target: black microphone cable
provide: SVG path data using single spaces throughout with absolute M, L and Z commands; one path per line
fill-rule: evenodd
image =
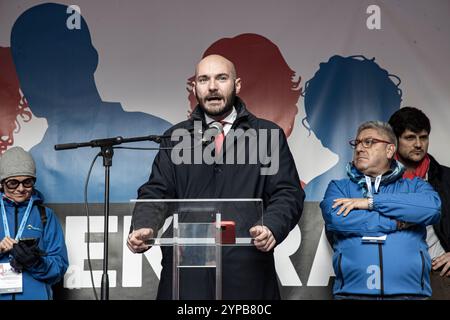
M 91 173 L 91 172 L 96 161 L 99 156 L 101 156 L 101 152 L 99 152 L 94 158 L 91 164 L 86 178 L 84 190 L 84 199 L 85 209 L 87 220 L 87 251 L 88 265 L 90 273 L 92 288 L 94 293 L 95 299 L 95 300 L 99 300 L 98 297 L 95 287 L 91 262 L 90 253 L 90 219 L 88 203 L 87 199 L 88 191 L 88 186 Z

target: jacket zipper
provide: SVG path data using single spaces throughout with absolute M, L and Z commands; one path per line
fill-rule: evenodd
M 423 291 L 424 289 L 424 278 L 425 266 L 425 262 L 424 258 L 423 253 L 421 250 L 420 253 L 422 264 L 421 281 L 421 287 Z
M 339 273 L 341 277 L 342 281 L 341 279 L 341 284 L 340 289 L 342 289 L 344 285 L 344 276 L 342 270 L 341 263 L 342 257 L 342 253 L 340 253 L 339 256 L 338 263 L 338 267 Z
M 382 244 L 380 243 L 378 243 L 379 253 L 380 275 L 380 295 L 383 296 L 384 296 L 384 278 L 383 263 L 383 259 Z

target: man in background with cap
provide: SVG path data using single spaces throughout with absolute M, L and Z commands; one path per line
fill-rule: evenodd
M 68 257 L 62 228 L 56 216 L 51 209 L 42 206 L 42 198 L 34 188 L 36 180 L 36 170 L 35 163 L 31 155 L 20 147 L 14 147 L 7 150 L 0 159 L 0 200 L 2 220 L 0 230 L 0 278 L 0 300 L 23 300 L 52 299 L 52 285 L 58 282 L 64 275 L 68 266 Z

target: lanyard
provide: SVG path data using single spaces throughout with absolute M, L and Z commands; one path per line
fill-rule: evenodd
M 367 176 L 365 176 L 368 193 L 368 197 L 373 197 L 372 184 L 371 178 Z M 381 181 L 382 175 L 380 175 L 375 178 L 375 186 L 374 184 L 375 193 L 378 193 L 378 191 Z
M 21 221 L 19 229 L 15 237 L 15 241 L 21 238 L 23 232 L 32 208 L 33 200 L 31 197 L 23 217 Z M 3 223 L 5 231 L 5 236 L 9 237 L 11 236 L 10 234 L 8 222 L 7 218 L 6 213 L 3 197 L 2 196 L 1 203 L 1 207 Z

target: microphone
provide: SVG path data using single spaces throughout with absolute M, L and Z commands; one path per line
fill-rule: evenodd
M 209 129 L 215 129 L 217 132 L 213 135 L 215 136 L 220 135 L 218 134 L 224 133 L 224 129 L 222 123 L 218 122 L 219 121 L 214 121 L 209 125 Z
M 54 149 L 57 151 L 61 150 L 74 149 L 85 147 L 111 147 L 125 143 L 147 141 L 151 141 L 157 143 L 161 143 L 161 140 L 169 138 L 172 136 L 158 135 L 150 135 L 148 136 L 142 136 L 138 137 L 124 138 L 120 136 L 109 138 L 90 140 L 92 141 L 77 143 L 78 142 L 72 143 L 67 143 L 54 145 Z
M 219 121 L 214 121 L 208 125 L 208 129 L 205 131 L 202 139 L 202 143 L 205 144 L 206 144 L 213 141 L 216 137 L 223 133 L 224 133 L 224 129 L 222 123 L 218 122 Z

